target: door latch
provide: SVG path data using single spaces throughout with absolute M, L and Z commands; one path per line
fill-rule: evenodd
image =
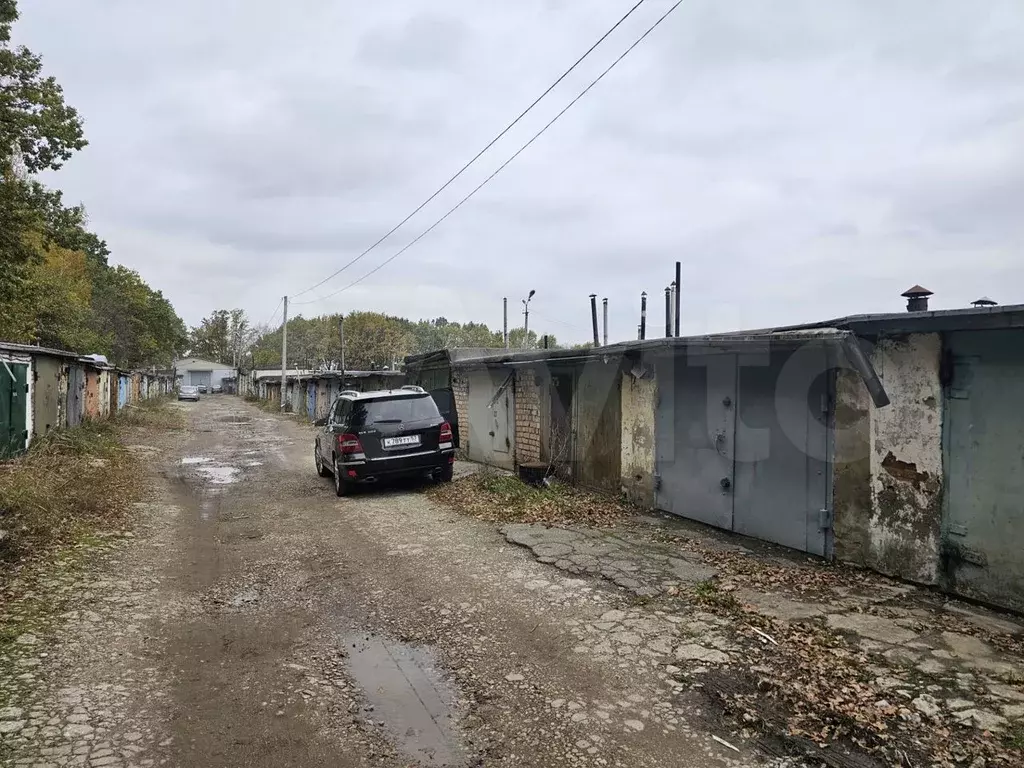
M 819 528 L 822 530 L 829 530 L 832 528 L 833 518 L 832 510 L 828 508 L 821 508 L 819 511 Z

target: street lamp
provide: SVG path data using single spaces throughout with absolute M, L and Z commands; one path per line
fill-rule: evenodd
M 522 300 L 524 307 L 524 335 L 523 346 L 528 348 L 528 333 L 529 303 L 535 294 L 536 290 L 530 290 L 530 291 L 526 299 Z

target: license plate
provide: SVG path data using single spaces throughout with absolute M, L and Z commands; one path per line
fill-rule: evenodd
M 420 445 L 420 435 L 412 435 L 410 436 L 405 436 L 386 438 L 383 439 L 383 447 L 388 448 Z

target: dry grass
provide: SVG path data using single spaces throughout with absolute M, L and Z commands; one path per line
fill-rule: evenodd
M 117 439 L 126 428 L 173 429 L 182 427 L 182 414 L 161 401 L 128 408 L 111 421 L 88 422 L 75 429 L 55 431 L 34 441 L 27 454 L 0 464 L 0 559 L 16 562 L 44 555 L 55 548 L 75 541 L 83 535 L 121 529 L 128 521 L 133 503 L 141 497 L 143 490 L 140 463 Z
M 448 484 L 437 486 L 430 491 L 432 498 L 476 519 L 498 522 L 539 522 L 557 524 L 587 524 L 601 526 L 611 525 L 632 511 L 616 499 L 555 482 L 548 488 L 538 488 L 525 484 L 516 476 L 486 470 Z

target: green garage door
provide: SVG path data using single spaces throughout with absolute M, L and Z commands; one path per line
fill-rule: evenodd
M 943 422 L 946 484 L 942 555 L 947 585 L 952 591 L 1015 610 L 1024 610 L 1024 404 L 1024 330 L 967 331 L 948 334 L 947 341 L 951 378 L 946 393 L 946 410 Z
M 25 449 L 27 440 L 27 383 L 28 365 L 24 364 L 0 361 L 0 458 L 6 458 L 20 453 Z

